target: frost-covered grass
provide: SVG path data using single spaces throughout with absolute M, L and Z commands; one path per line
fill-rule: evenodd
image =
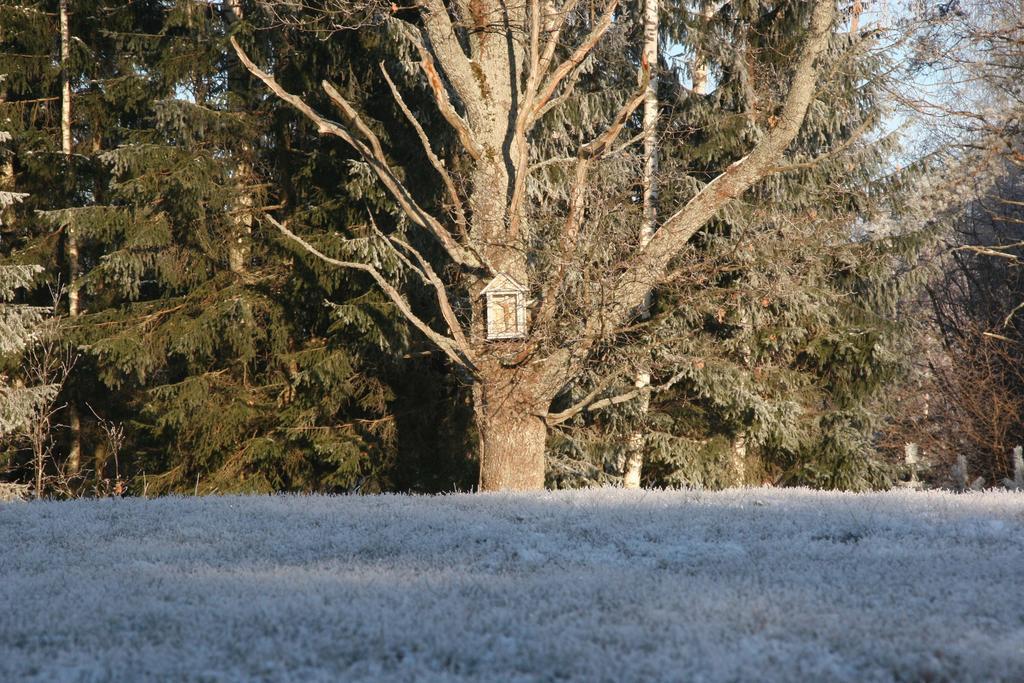
M 893 493 L 862 495 L 817 493 L 805 490 L 737 490 L 720 493 L 599 491 L 529 495 L 458 495 L 442 497 L 236 497 L 0 505 L 0 681 L 255 680 L 332 681 L 484 681 L 991 680 L 1024 681 L 1024 494 Z

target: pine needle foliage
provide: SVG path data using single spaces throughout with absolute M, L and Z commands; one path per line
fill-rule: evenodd
M 50 275 L 60 272 L 60 235 L 73 231 L 80 240 L 84 312 L 72 329 L 72 342 L 83 351 L 76 394 L 103 418 L 125 423 L 127 441 L 119 465 L 140 491 L 367 490 L 384 487 L 395 429 L 386 408 L 392 391 L 365 371 L 367 364 L 405 342 L 392 323 L 393 312 L 360 281 L 297 260 L 292 247 L 260 222 L 267 181 L 287 176 L 294 190 L 287 199 L 298 220 L 317 227 L 319 243 L 330 253 L 374 248 L 372 241 L 349 226 L 358 213 L 361 226 L 374 197 L 332 195 L 327 189 L 333 182 L 350 182 L 350 159 L 320 153 L 308 141 L 316 135 L 255 89 L 226 46 L 229 33 L 247 30 L 229 6 L 182 2 L 75 4 L 72 32 L 89 61 L 74 62 L 76 168 L 59 170 L 62 193 L 49 193 L 32 207 L 44 211 L 23 230 L 22 245 L 50 258 Z M 3 59 L 20 59 L 14 52 L 37 55 L 38 69 L 23 71 L 5 106 L 19 112 L 19 172 L 33 187 L 55 181 L 40 158 L 53 155 L 55 110 L 30 101 L 52 96 L 59 76 L 52 68 L 52 16 L 29 32 L 7 33 Z M 340 56 L 295 49 L 290 56 L 297 74 L 326 57 L 323 69 L 343 61 Z M 289 49 L 259 36 L 242 38 L 270 53 Z M 94 449 L 97 477 L 112 474 L 101 448 Z M 242 2 L 239 12 L 246 18 L 258 9 Z
M 140 52 L 135 70 L 154 80 L 150 89 L 158 93 L 145 127 L 133 132 L 124 145 L 103 155 L 113 174 L 108 204 L 66 218 L 90 217 L 88 232 L 103 253 L 87 276 L 89 291 L 104 307 L 91 315 L 82 340 L 96 362 L 100 379 L 110 388 L 135 393 L 132 430 L 137 440 L 138 468 L 157 475 L 146 479 L 151 491 L 318 490 L 380 489 L 394 427 L 386 412 L 389 388 L 363 373 L 364 350 L 345 342 L 346 325 L 374 331 L 378 347 L 388 344 L 363 289 L 333 272 L 325 278 L 312 269 L 290 268 L 291 248 L 259 222 L 259 208 L 266 200 L 261 177 L 275 173 L 270 164 L 280 152 L 281 135 L 294 135 L 295 120 L 282 121 L 273 102 L 261 102 L 225 45 L 238 20 L 224 8 L 180 2 L 163 12 L 163 23 Z M 302 194 L 294 202 L 307 214 L 337 217 L 337 212 Z M 316 174 L 315 161 L 306 160 L 305 174 Z
M 0 270 L 0 360 L 17 362 L 18 355 L 40 335 L 49 309 L 15 302 L 19 292 L 31 291 L 42 268 L 35 265 L 1 265 Z M 0 443 L 23 426 L 39 406 L 51 400 L 56 392 L 56 387 L 51 385 L 25 386 L 21 378 L 0 373 Z M 26 195 L 0 184 L 0 230 L 3 226 L 3 217 L 13 215 L 13 207 L 23 201 Z M 10 162 L 7 146 L 11 139 L 9 132 L 0 131 L 0 163 L 5 165 Z M 0 74 L 0 87 L 5 79 Z
M 916 172 L 895 167 L 899 139 L 883 130 L 885 77 L 891 68 L 871 37 L 836 33 L 829 50 L 828 65 L 800 133 L 775 174 L 766 178 L 691 240 L 690 249 L 677 259 L 674 277 L 655 296 L 651 318 L 623 337 L 610 340 L 592 379 L 573 390 L 575 400 L 597 387 L 607 368 L 621 368 L 622 383 L 607 388 L 608 395 L 625 393 L 639 367 L 654 369 L 653 385 L 673 380 L 670 390 L 653 394 L 650 413 L 640 413 L 637 400 L 577 421 L 553 442 L 558 485 L 615 480 L 631 432 L 646 433 L 647 485 L 717 487 L 768 482 L 850 489 L 885 487 L 893 475 L 875 453 L 873 438 L 883 422 L 885 393 L 906 373 L 905 352 L 916 330 L 899 316 L 899 303 L 920 290 L 928 274 L 918 263 L 918 254 L 936 238 L 935 230 L 909 228 Z M 749 2 L 667 5 L 663 22 L 663 42 L 680 46 L 679 59 L 663 64 L 660 186 L 663 205 L 678 206 L 751 148 L 773 125 L 779 94 L 765 87 L 785 73 L 807 2 Z M 689 89 L 696 54 L 705 61 L 710 76 L 707 95 Z

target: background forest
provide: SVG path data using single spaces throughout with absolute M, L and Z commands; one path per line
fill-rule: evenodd
M 287 224 L 326 257 L 369 264 L 397 284 L 428 325 L 442 330 L 448 314 L 418 275 L 441 273 L 454 293 L 462 277 L 444 270 L 439 247 L 415 235 L 365 158 L 270 92 L 242 57 L 271 69 L 278 84 L 323 112 L 337 111 L 325 79 L 358 110 L 413 201 L 457 218 L 464 169 L 457 135 L 416 75 L 417 45 L 404 31 L 410 8 L 370 3 L 161 0 L 0 0 L 0 354 L 0 477 L 38 496 L 287 491 L 469 491 L 479 483 L 473 384 L 416 328 L 367 272 L 334 267 L 281 232 Z M 712 217 L 673 259 L 673 278 L 660 284 L 636 323 L 599 338 L 576 379 L 555 395 L 546 448 L 546 485 L 570 487 L 623 482 L 633 452 L 644 453 L 640 482 L 646 486 L 804 485 L 848 489 L 886 488 L 910 477 L 903 444 L 918 446 L 914 476 L 944 486 L 958 457 L 990 485 L 1014 476 L 1011 449 L 1024 442 L 1023 130 L 1024 16 L 1013 2 L 873 3 L 839 3 L 813 100 L 782 165 Z M 560 161 L 624 110 L 616 146 L 587 177 L 587 221 L 599 236 L 560 281 L 568 296 L 617 266 L 615 246 L 631 241 L 645 208 L 645 118 L 641 109 L 621 110 L 637 88 L 637 69 L 656 85 L 659 202 L 685 203 L 775 127 L 773 109 L 809 12 L 800 0 L 662 1 L 656 66 L 645 59 L 641 7 L 619 6 L 602 40 L 575 69 L 558 105 L 539 119 L 530 144 L 548 154 L 523 189 L 534 200 L 535 269 L 553 268 L 552 226 L 576 205 L 570 170 Z M 567 25 L 565 51 L 602 21 L 606 5 L 580 2 Z M 655 389 L 629 393 L 639 374 Z

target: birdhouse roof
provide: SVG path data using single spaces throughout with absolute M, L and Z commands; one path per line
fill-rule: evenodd
M 480 293 L 482 295 L 494 292 L 507 292 L 511 291 L 518 292 L 523 292 L 528 291 L 526 287 L 507 274 L 500 273 L 488 283 Z

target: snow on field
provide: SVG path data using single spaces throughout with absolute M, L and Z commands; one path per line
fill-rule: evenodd
M 517 495 L 457 495 L 442 497 L 240 497 L 15 504 L 0 506 L 0 681 L 749 681 L 1024 681 L 1024 494 L 899 493 L 860 495 L 757 489 L 717 493 L 594 491 Z

